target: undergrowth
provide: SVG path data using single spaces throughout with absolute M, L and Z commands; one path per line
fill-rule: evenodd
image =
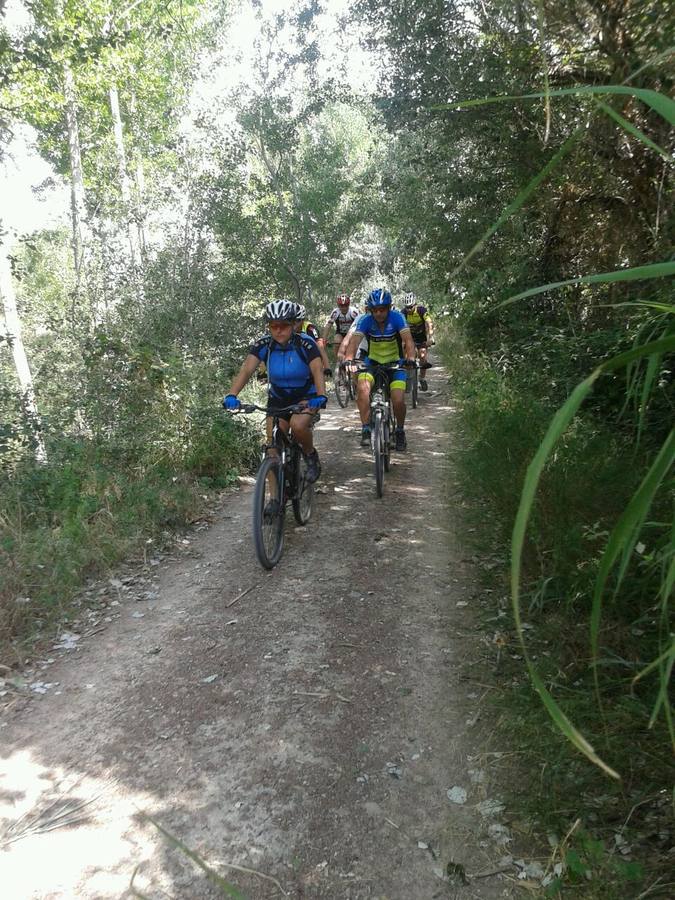
M 238 472 L 249 469 L 259 437 L 254 429 L 210 409 L 201 409 L 189 423 L 180 446 L 158 452 L 157 446 L 131 449 L 117 446 L 114 441 L 52 437 L 48 444 L 48 462 L 42 465 L 26 458 L 0 478 L 0 662 L 8 667 L 22 663 L 25 648 L 48 632 L 67 612 L 71 599 L 88 578 L 99 575 L 152 539 L 185 527 L 198 516 L 211 492 L 232 483 Z
M 528 535 L 523 605 L 528 648 L 545 684 L 570 720 L 622 777 L 617 784 L 579 755 L 557 730 L 530 683 L 510 616 L 503 618 L 506 650 L 501 656 L 494 701 L 500 732 L 509 746 L 518 748 L 520 777 L 508 782 L 521 784 L 508 799 L 510 807 L 552 851 L 547 897 L 624 898 L 671 896 L 668 852 L 672 835 L 672 761 L 668 731 L 662 719 L 649 726 L 655 691 L 654 679 L 631 683 L 636 673 L 658 653 L 659 616 L 657 552 L 642 546 L 619 595 L 607 602 L 603 615 L 598 675 L 602 704 L 596 698 L 590 655 L 588 628 L 593 586 L 606 535 L 643 476 L 648 447 L 635 448 L 633 436 L 623 422 L 605 421 L 591 413 L 575 420 L 545 472 Z M 548 397 L 531 373 L 520 380 L 512 370 L 507 376 L 489 357 L 469 352 L 456 338 L 443 351 L 458 405 L 461 448 L 452 461 L 470 503 L 467 516 L 481 525 L 470 531 L 477 552 L 508 558 L 512 528 L 526 469 L 558 404 L 559 396 Z M 654 510 L 652 530 L 656 547 L 660 533 L 659 519 L 667 521 L 668 497 Z M 500 594 L 508 594 L 509 569 L 503 568 Z

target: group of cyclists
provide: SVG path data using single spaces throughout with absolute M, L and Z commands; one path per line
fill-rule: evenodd
M 325 378 L 333 373 L 325 347 L 331 341 L 337 365 L 358 359 L 357 404 L 361 420 L 361 446 L 369 446 L 370 391 L 374 379 L 369 369 L 375 364 L 398 363 L 388 371 L 391 401 L 396 422 L 395 450 L 406 451 L 405 416 L 406 369 L 414 365 L 418 357 L 422 367 L 419 385 L 422 392 L 428 388 L 425 378 L 428 345 L 433 344 L 433 323 L 426 308 L 418 303 L 414 293 L 405 293 L 401 310 L 393 309 L 392 294 L 384 288 L 376 288 L 368 294 L 365 313 L 361 314 L 346 293 L 338 295 L 337 304 L 326 320 L 322 333 L 308 320 L 306 307 L 288 299 L 273 300 L 265 306 L 264 317 L 269 331 L 253 343 L 223 402 L 228 411 L 237 411 L 242 406 L 237 396 L 260 366 L 265 366 L 268 381 L 267 438 L 271 441 L 272 415 L 278 415 L 283 430 L 291 429 L 305 456 L 307 482 L 314 483 L 322 473 L 319 458 L 313 443 L 312 420 L 327 403 Z M 300 405 L 306 412 L 290 409 Z

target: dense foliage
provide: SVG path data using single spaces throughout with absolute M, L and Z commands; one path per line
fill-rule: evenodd
M 528 632 L 520 631 L 537 688 L 557 724 L 574 738 L 570 721 L 580 727 L 606 763 L 626 779 L 621 802 L 609 791 L 616 809 L 623 811 L 668 784 L 669 752 L 675 741 L 667 688 L 674 660 L 671 613 L 675 566 L 672 424 L 674 419 L 672 267 L 670 280 L 599 280 L 586 277 L 672 260 L 672 108 L 663 113 L 643 98 L 672 96 L 672 24 L 656 2 L 542 3 L 376 2 L 361 0 L 354 15 L 369 22 L 372 51 L 383 61 L 380 106 L 393 139 L 384 185 L 389 232 L 405 268 L 418 271 L 454 323 L 449 361 L 456 385 L 468 447 L 457 457 L 469 487 L 481 500 L 483 530 L 487 516 L 504 550 L 535 475 L 527 470 L 559 406 L 567 429 L 550 426 L 558 439 L 543 465 L 522 548 L 514 533 L 516 624 L 527 618 Z M 583 814 L 608 789 L 557 756 L 554 769 L 568 789 L 587 792 L 569 815 Z M 633 896 L 618 873 L 594 864 L 610 895 Z M 659 351 L 620 366 L 611 362 L 617 355 L 661 338 Z M 572 283 L 503 305 L 505 300 L 540 284 Z M 554 738 L 532 753 L 531 765 L 551 764 Z M 536 710 L 529 707 L 517 737 L 529 743 Z M 579 408 L 571 392 L 601 364 L 592 386 L 575 391 L 587 401 Z M 543 816 L 554 787 L 548 779 L 542 783 Z M 459 105 L 464 101 L 511 96 L 509 102 Z M 588 88 L 616 84 L 618 93 L 590 94 Z M 624 93 L 626 87 L 659 92 L 643 96 Z

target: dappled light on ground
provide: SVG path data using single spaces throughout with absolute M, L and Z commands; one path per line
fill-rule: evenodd
M 10 754 L 0 762 L 0 845 L 5 851 L 2 855 L 2 900 L 24 900 L 28 896 L 80 897 L 84 877 L 91 895 L 111 899 L 122 895 L 129 886 L 131 872 L 136 865 L 141 865 L 156 852 L 156 838 L 148 828 L 138 829 L 134 824 L 140 809 L 155 814 L 161 807 L 157 798 L 143 792 L 120 791 L 114 777 L 95 777 L 77 768 L 40 763 L 32 750 L 21 750 Z M 138 888 L 149 886 L 142 873 L 138 880 Z

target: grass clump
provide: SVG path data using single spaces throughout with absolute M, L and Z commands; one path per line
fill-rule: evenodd
M 672 833 L 672 759 L 667 717 L 652 715 L 660 682 L 656 671 L 636 682 L 635 677 L 660 653 L 668 634 L 667 607 L 661 594 L 663 571 L 671 562 L 669 519 L 672 501 L 672 484 L 657 495 L 645 529 L 620 585 L 610 585 L 602 613 L 595 683 L 589 631 L 594 587 L 607 537 L 644 476 L 654 449 L 646 436 L 636 447 L 634 430 L 621 414 L 620 394 L 611 380 L 601 401 L 574 418 L 545 467 L 528 527 L 525 549 L 521 614 L 527 620 L 526 645 L 540 678 L 563 712 L 621 779 L 617 784 L 579 755 L 555 727 L 528 678 L 512 619 L 506 627 L 515 651 L 501 657 L 496 702 L 502 735 L 521 752 L 523 789 L 510 797 L 510 805 L 551 848 L 546 895 L 603 898 L 671 895 L 667 852 Z M 567 357 L 542 366 L 541 355 L 526 352 L 505 364 L 503 355 L 468 350 L 455 336 L 447 361 L 459 403 L 463 445 L 455 460 L 465 491 L 479 509 L 483 527 L 475 531 L 482 550 L 507 557 L 526 470 L 557 408 L 577 378 Z M 503 593 L 508 593 L 508 571 L 503 571 Z

